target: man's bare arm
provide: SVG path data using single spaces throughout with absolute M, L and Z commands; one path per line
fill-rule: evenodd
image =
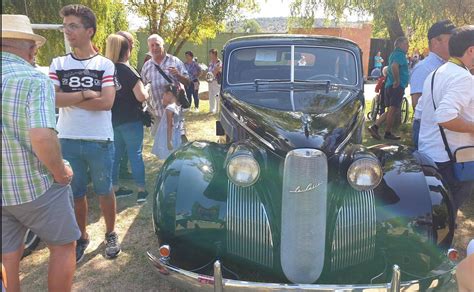
M 33 151 L 38 158 L 52 174 L 55 181 L 61 184 L 68 184 L 72 178 L 72 172 L 71 168 L 65 165 L 62 159 L 59 143 L 56 132 L 54 130 L 47 128 L 34 128 L 29 130 L 29 135 L 31 142 Z
M 391 66 L 391 68 L 393 79 L 393 88 L 395 88 L 399 86 L 400 84 L 399 65 L 399 64 L 395 62 L 393 62 Z
M 419 93 L 413 93 L 412 95 L 411 93 L 412 107 L 414 111 L 421 95 L 423 94 Z
M 474 123 L 472 122 L 467 121 L 460 117 L 458 117 L 454 119 L 447 122 L 441 123 L 439 125 L 447 129 L 455 132 L 466 133 L 470 133 L 474 134 Z
M 89 90 L 73 92 L 67 92 L 69 93 L 63 92 L 61 91 L 60 87 L 55 85 L 56 96 L 55 97 L 55 106 L 58 108 L 73 106 L 74 106 L 81 102 L 85 100 L 91 99 L 96 97 L 99 96 L 96 92 Z
M 113 86 L 107 86 L 109 87 L 104 87 L 100 93 L 99 92 L 100 95 L 96 98 L 85 100 L 75 105 L 78 107 L 86 110 L 95 111 L 103 111 L 110 110 L 112 107 L 114 102 L 116 91 L 115 87 Z

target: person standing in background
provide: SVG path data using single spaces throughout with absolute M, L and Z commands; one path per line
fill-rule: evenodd
M 381 52 L 379 50 L 376 55 L 375 57 L 374 55 L 374 67 L 379 69 L 380 71 L 382 68 L 384 60 L 381 56 Z
M 218 57 L 218 50 L 214 49 L 209 50 L 209 55 L 210 61 L 208 69 L 208 73 L 212 74 L 213 78 L 208 84 L 209 92 L 209 105 L 210 109 L 209 109 L 211 113 L 217 113 L 219 108 L 220 80 L 220 76 L 222 68 L 221 61 Z
M 120 159 L 119 168 L 119 178 L 122 179 L 131 179 L 133 178 L 132 174 L 129 170 L 128 166 L 129 162 L 128 156 L 126 150 L 123 155 Z M 120 31 L 115 34 L 122 36 L 126 38 L 129 44 L 130 55 L 131 55 L 134 47 L 134 39 L 132 34 L 126 31 Z M 123 193 L 124 195 L 131 194 L 134 192 L 133 191 L 125 188 L 123 188 Z M 116 196 L 121 193 L 120 193 L 115 192 Z M 130 65 L 128 60 L 126 64 Z
M 386 126 L 385 130 L 384 139 L 394 140 L 398 140 L 402 137 L 395 135 L 391 132 L 395 121 L 396 115 L 399 112 L 403 98 L 405 89 L 408 85 L 409 77 L 408 62 L 406 56 L 409 45 L 407 37 L 398 37 L 394 44 L 395 48 L 389 58 L 388 73 L 385 83 L 385 96 L 386 100 L 385 104 L 388 108 L 388 111 L 381 115 L 372 126 L 371 125 L 368 129 L 372 137 L 379 140 L 382 139 L 378 132 L 378 129 L 382 123 L 386 122 Z
M 423 105 L 421 101 L 426 99 L 421 99 L 424 81 L 428 75 L 449 60 L 449 40 L 452 32 L 455 28 L 451 21 L 447 20 L 443 20 L 436 23 L 431 26 L 428 32 L 428 39 L 430 52 L 428 56 L 417 64 L 412 71 L 410 79 L 410 91 L 413 110 L 414 108 L 414 115 L 412 137 L 413 144 L 417 150 L 418 147 L 418 138 L 420 126 L 421 112 Z M 419 100 L 420 102 L 420 106 L 418 106 Z
M 112 34 L 107 38 L 106 57 L 114 62 L 116 69 L 116 95 L 112 109 L 112 121 L 114 132 L 115 155 L 114 159 L 112 177 L 115 192 L 117 198 L 130 195 L 125 192 L 120 192 L 118 181 L 120 160 L 124 152 L 128 153 L 132 169 L 132 173 L 137 189 L 137 203 L 145 202 L 148 194 L 145 188 L 145 168 L 142 155 L 144 132 L 143 125 L 141 118 L 142 103 L 148 98 L 148 93 L 145 89 L 138 73 L 128 63 L 130 55 L 129 43 L 127 39 L 117 34 Z
M 199 86 L 199 76 L 201 73 L 201 69 L 198 63 L 194 59 L 194 55 L 192 51 L 186 51 L 185 54 L 186 61 L 184 63 L 186 69 L 189 75 L 190 83 L 186 88 L 186 93 L 189 101 L 192 101 L 194 98 L 194 104 L 195 112 L 199 112 L 199 98 L 198 94 Z
M 170 82 L 166 81 L 168 77 L 174 85 L 179 86 L 181 82 L 185 87 L 189 85 L 188 73 L 182 61 L 177 58 L 177 57 L 167 53 L 164 46 L 165 44 L 163 38 L 156 34 L 154 34 L 149 36 L 147 41 L 150 55 L 153 57 L 145 63 L 142 68 L 141 73 L 142 80 L 145 85 L 151 84 L 151 89 L 154 106 L 155 121 L 152 133 L 154 135 L 158 126 L 158 121 L 160 121 L 164 113 L 163 100 L 164 89 Z
M 449 41 L 449 48 L 450 60 L 428 75 L 423 86 L 422 109 L 419 139 L 419 152 L 429 157 L 436 163 L 439 172 L 448 184 L 455 203 L 455 208 L 459 209 L 464 201 L 474 193 L 474 181 L 459 181 L 454 177 L 453 163 L 447 151 L 448 148 L 452 155 L 457 149 L 474 147 L 474 79 L 469 70 L 474 68 L 474 24 L 454 29 Z M 443 141 L 440 127 L 442 127 L 446 139 L 447 145 Z M 472 157 L 467 156 L 470 162 Z

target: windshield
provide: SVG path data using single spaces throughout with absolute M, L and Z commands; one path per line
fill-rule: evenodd
M 229 84 L 238 84 L 253 83 L 257 80 L 273 80 L 288 81 L 292 80 L 301 81 L 329 82 L 332 84 L 353 85 L 357 84 L 357 70 L 355 55 L 350 51 L 336 48 L 303 46 L 293 46 L 294 51 L 292 55 L 292 46 L 269 46 L 267 47 L 254 47 L 238 49 L 232 51 L 227 68 L 227 80 Z M 294 79 L 291 78 L 292 70 L 292 60 L 294 60 Z

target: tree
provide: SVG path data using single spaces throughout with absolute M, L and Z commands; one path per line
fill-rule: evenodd
M 206 38 L 213 38 L 220 31 L 225 30 L 224 21 L 230 18 L 237 17 L 242 9 L 247 9 L 251 10 L 256 8 L 255 0 L 128 0 L 129 7 L 140 16 L 145 17 L 148 25 L 147 30 L 150 35 L 156 33 L 164 38 L 168 47 L 168 51 L 177 56 L 185 43 L 189 41 L 199 44 Z
M 474 0 L 420 0 L 416 1 L 408 0 L 300 0 L 294 0 L 291 5 L 291 10 L 292 20 L 305 26 L 310 26 L 314 23 L 315 13 L 318 8 L 322 8 L 334 18 L 339 19 L 346 13 L 357 14 L 362 15 L 367 13 L 373 16 L 374 31 L 377 36 L 389 36 L 393 42 L 399 36 L 408 35 L 412 48 L 425 48 L 428 46 L 426 37 L 429 27 L 435 22 L 444 19 L 449 19 L 459 26 L 474 23 L 474 13 L 472 13 L 472 7 L 474 7 Z
M 69 4 L 82 4 L 91 8 L 95 13 L 97 20 L 97 31 L 93 40 L 95 44 L 99 49 L 101 53 L 105 53 L 105 43 L 107 36 L 120 30 L 128 30 L 128 25 L 125 7 L 120 0 L 37 0 L 23 1 L 7 0 L 2 2 L 2 9 L 3 13 L 27 15 L 32 23 L 55 24 L 61 24 L 62 20 L 59 15 L 59 12 L 62 7 Z M 37 32 L 47 39 L 46 44 L 40 49 L 36 58 L 38 63 L 42 65 L 49 65 L 54 57 L 64 54 L 65 51 L 63 34 L 59 31 L 43 30 Z M 131 64 L 136 64 L 137 54 L 136 49 L 131 59 Z
M 261 32 L 261 27 L 259 23 L 254 19 L 247 19 L 249 20 L 245 20 L 242 28 L 243 30 L 243 32 L 250 33 L 257 33 Z

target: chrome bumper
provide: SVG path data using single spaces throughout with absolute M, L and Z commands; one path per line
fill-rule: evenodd
M 212 291 L 216 292 L 229 291 L 329 291 L 347 292 L 352 291 L 364 292 L 387 291 L 423 291 L 435 289 L 442 291 L 455 291 L 454 269 L 439 273 L 438 275 L 420 280 L 405 282 L 400 282 L 400 268 L 396 265 L 393 266 L 393 270 L 391 283 L 379 284 L 353 285 L 330 285 L 308 284 L 290 284 L 264 283 L 243 281 L 224 279 L 222 276 L 221 265 L 218 259 L 214 264 L 214 276 L 203 275 L 188 271 L 169 265 L 166 261 L 156 257 L 148 251 L 147 256 L 154 267 L 158 270 L 158 274 L 161 279 L 168 281 L 177 287 L 193 291 Z

